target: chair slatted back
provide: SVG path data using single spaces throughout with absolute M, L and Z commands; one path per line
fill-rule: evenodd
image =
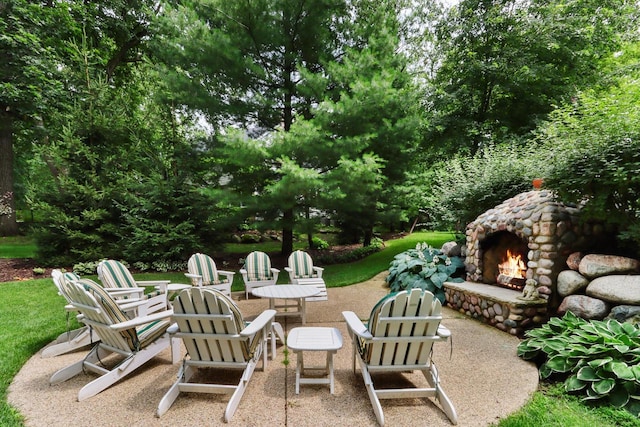
M 167 320 L 154 321 L 140 326 L 118 331 L 111 328 L 112 325 L 130 320 L 107 291 L 101 286 L 89 279 L 81 279 L 74 282 L 65 282 L 64 287 L 71 300 L 71 304 L 84 316 L 83 322 L 90 326 L 103 343 L 119 350 L 125 353 L 129 353 L 137 351 L 153 341 L 164 333 L 170 324 Z
M 311 278 L 317 276 L 313 268 L 313 262 L 311 256 L 307 253 L 300 250 L 296 250 L 289 256 L 288 261 L 289 268 L 293 271 L 293 278 L 297 279 L 300 278 Z
M 245 364 L 252 356 L 260 339 L 251 340 L 247 337 L 239 335 L 245 324 L 237 305 L 228 297 L 218 290 L 194 287 L 182 290 L 173 301 L 174 317 L 180 331 L 175 335 L 182 338 L 191 361 L 216 362 L 234 364 Z
M 269 257 L 266 253 L 259 251 L 253 251 L 246 258 L 244 267 L 247 272 L 248 278 L 251 281 L 261 281 L 273 279 L 273 273 L 271 269 L 271 262 Z
M 98 267 L 99 277 L 106 288 L 135 288 L 137 285 L 135 280 L 126 266 L 120 262 L 115 260 L 105 260 L 100 262 Z
M 206 254 L 196 253 L 189 258 L 188 265 L 188 273 L 195 274 L 202 276 L 202 285 L 205 286 L 223 283 L 218 274 L 216 265 L 213 259 Z M 197 286 L 197 281 L 192 280 L 194 286 Z
M 428 364 L 434 340 L 438 340 L 436 333 L 442 319 L 440 302 L 432 293 L 418 289 L 414 289 L 389 295 L 381 300 L 373 309 L 368 324 L 368 328 L 374 339 L 364 345 L 363 354 L 367 363 L 372 366 L 402 366 L 423 365 Z

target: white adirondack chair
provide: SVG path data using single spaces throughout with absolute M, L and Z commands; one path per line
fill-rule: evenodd
M 249 292 L 253 289 L 265 286 L 276 285 L 280 271 L 277 269 L 272 267 L 270 258 L 266 253 L 259 251 L 254 251 L 247 255 L 244 266 L 240 271 L 242 275 L 245 286 L 245 297 L 248 299 Z
M 78 402 L 92 397 L 119 381 L 169 347 L 171 340 L 167 331 L 173 311 L 171 309 L 145 316 L 141 316 L 130 319 L 106 290 L 90 279 L 82 279 L 78 281 L 67 282 L 63 285 L 72 307 L 80 313 L 78 319 L 90 328 L 100 341 L 79 361 L 57 371 L 50 379 L 50 384 L 57 384 L 84 372 L 90 371 L 101 375 L 82 387 L 78 394 Z M 111 369 L 103 367 L 101 361 L 113 353 L 120 355 L 123 359 Z M 172 348 L 172 358 L 175 363 L 179 358 L 179 340 L 176 339 Z
M 312 301 L 323 301 L 328 300 L 326 285 L 322 276 L 324 270 L 322 267 L 314 266 L 311 256 L 307 253 L 300 250 L 295 250 L 288 258 L 288 266 L 284 268 L 289 274 L 290 282 L 294 284 L 314 286 L 320 290 L 319 294 L 305 299 L 307 302 Z
M 188 261 L 188 273 L 184 273 L 191 281 L 193 286 L 210 288 L 218 290 L 229 296 L 231 295 L 231 287 L 233 283 L 233 277 L 235 273 L 230 271 L 218 270 L 214 261 L 211 257 L 205 254 L 197 253 L 190 257 Z
M 77 329 L 65 332 L 60 335 L 50 344 L 42 350 L 41 357 L 45 358 L 52 357 L 83 349 L 95 343 L 98 339 L 96 335 L 91 333 L 89 327 L 85 325 Z M 67 303 L 65 307 L 67 315 L 67 322 L 71 312 L 76 312 L 75 308 L 71 304 L 71 300 L 66 294 L 63 284 L 67 281 L 73 281 L 80 280 L 80 276 L 71 272 L 64 273 L 58 269 L 54 269 L 51 274 L 54 283 L 60 295 L 64 297 Z
M 347 311 L 342 313 L 346 321 L 353 345 L 353 368 L 355 373 L 355 361 L 357 357 L 361 368 L 363 379 L 377 419 L 380 426 L 384 426 L 384 415 L 379 399 L 395 399 L 425 397 L 435 397 L 451 422 L 457 425 L 457 415 L 452 403 L 441 387 L 437 370 L 431 359 L 433 342 L 447 340 L 451 332 L 441 325 L 441 303 L 432 293 L 418 289 L 388 295 L 373 308 L 367 328 L 354 312 Z M 379 389 L 375 387 L 371 373 L 382 372 L 401 372 L 418 370 L 422 372 L 430 387 L 421 388 Z
M 139 308 L 139 314 L 144 315 L 166 310 L 168 307 L 168 296 L 167 287 L 170 282 L 169 280 L 136 281 L 126 266 L 120 262 L 115 260 L 103 260 L 98 264 L 97 271 L 98 277 L 107 291 L 116 299 L 126 299 L 130 301 L 143 300 L 147 302 Z M 149 293 L 145 293 L 145 287 L 152 286 L 157 288 Z
M 160 402 L 157 411 L 158 418 L 168 411 L 181 392 L 197 392 L 223 394 L 232 394 L 224 415 L 224 422 L 230 421 L 238 406 L 248 383 L 256 367 L 258 360 L 262 357 L 264 371 L 267 361 L 267 339 L 276 310 L 265 310 L 253 321 L 246 325 L 238 308 L 232 300 L 218 290 L 194 287 L 181 291 L 173 301 L 174 316 L 177 326 L 175 336 L 183 339 L 187 353 L 179 372 L 178 379 L 170 388 Z M 241 369 L 242 373 L 238 385 L 228 384 L 193 383 L 191 380 L 197 368 Z

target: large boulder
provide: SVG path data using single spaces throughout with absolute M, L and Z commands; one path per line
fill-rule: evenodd
M 577 316 L 589 320 L 601 320 L 609 313 L 610 307 L 606 302 L 598 299 L 583 295 L 571 295 L 564 298 L 558 309 L 558 314 L 561 316 L 568 311 L 570 311 Z
M 443 253 L 447 256 L 452 257 L 457 257 L 461 256 L 461 245 L 458 243 L 454 241 L 450 241 L 445 243 L 444 243 L 441 249 Z
M 626 305 L 619 305 L 612 308 L 610 314 L 606 317 L 614 319 L 620 322 L 640 323 L 640 306 Z
M 583 289 L 586 288 L 590 281 L 576 271 L 570 270 L 565 270 L 560 272 L 557 279 L 557 288 L 558 294 L 562 297 L 578 293 Z
M 586 289 L 586 294 L 592 297 L 597 298 L 616 304 L 640 305 L 640 275 L 611 275 L 596 278 L 590 282 Z
M 583 257 L 579 264 L 579 272 L 584 276 L 591 279 L 607 275 L 640 272 L 640 261 L 630 258 L 618 256 L 610 255 L 588 254 Z
M 574 252 L 569 255 L 566 262 L 568 267 L 572 270 L 578 271 L 580 262 L 582 260 L 583 254 L 580 252 Z

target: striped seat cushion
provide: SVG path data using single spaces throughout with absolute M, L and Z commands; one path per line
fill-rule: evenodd
M 217 272 L 216 264 L 212 258 L 206 254 L 196 253 L 189 258 L 188 265 L 188 269 L 189 273 L 202 276 L 202 286 L 211 285 L 215 285 L 227 282 L 227 279 L 221 280 Z M 193 285 L 195 286 L 198 284 L 194 281 Z
M 294 273 L 294 278 L 309 278 L 314 277 L 313 263 L 311 258 L 305 251 L 296 250 L 289 256 L 288 261 L 289 266 Z
M 105 260 L 100 263 L 101 267 L 102 277 L 101 279 L 104 281 L 105 287 L 112 288 L 120 288 L 124 289 L 131 288 L 135 288 L 139 287 L 137 283 L 126 266 L 120 262 L 115 260 Z M 163 294 L 162 290 L 154 289 L 147 293 L 146 292 L 142 298 L 147 299 Z
M 258 281 L 269 280 L 273 278 L 270 259 L 266 253 L 258 251 L 254 251 L 247 256 L 244 267 L 247 272 L 247 274 L 249 281 Z
M 132 328 L 120 331 L 120 333 L 129 345 L 130 350 L 137 351 L 141 349 L 162 335 L 170 325 L 170 322 L 166 320 L 159 320 Z M 101 305 L 105 313 L 112 323 L 120 323 L 130 320 L 128 316 L 123 312 L 115 301 L 105 289 L 90 279 L 82 279 L 77 282 L 82 285 L 85 289 L 92 293 L 96 299 Z

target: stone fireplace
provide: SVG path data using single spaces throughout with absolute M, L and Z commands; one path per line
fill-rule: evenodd
M 526 329 L 547 320 L 549 311 L 555 310 L 559 304 L 556 289 L 556 282 L 559 273 L 566 268 L 567 257 L 573 252 L 585 250 L 593 245 L 604 233 L 602 226 L 579 223 L 579 208 L 563 204 L 555 200 L 551 191 L 542 189 L 522 193 L 483 213 L 466 227 L 466 252 L 465 265 L 467 282 L 459 284 L 446 284 L 447 305 L 516 335 L 520 335 Z M 512 273 L 502 271 L 502 265 L 510 257 L 523 277 L 516 279 Z

